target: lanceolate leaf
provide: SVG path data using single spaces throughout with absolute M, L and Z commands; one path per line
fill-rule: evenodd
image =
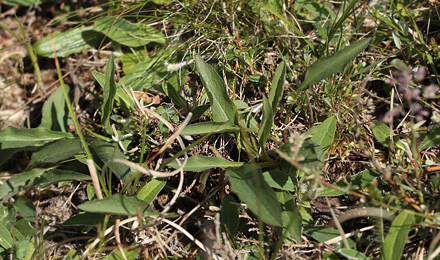
M 392 223 L 388 234 L 385 239 L 383 247 L 384 247 L 384 254 L 383 259 L 388 260 L 400 260 L 405 246 L 406 240 L 411 229 L 415 216 L 411 211 L 405 210 L 397 216 Z
M 134 47 L 142 46 L 147 44 L 151 42 L 156 42 L 161 44 L 165 44 L 166 42 L 164 35 L 158 31 L 144 23 L 132 23 L 124 19 L 115 16 L 111 16 L 100 19 L 96 21 L 94 29 L 106 35 L 113 40 L 123 45 Z
M 265 148 L 265 144 L 271 130 L 273 122 L 273 115 L 272 108 L 267 98 L 263 95 L 263 114 L 262 121 L 260 126 L 258 135 L 259 143 L 261 147 Z
M 236 124 L 236 108 L 234 104 L 229 97 L 227 91 L 226 86 L 221 78 L 218 74 L 209 64 L 205 63 L 201 57 L 197 55 L 195 58 L 197 70 L 202 80 L 204 86 L 207 92 L 212 108 L 213 121 L 218 122 L 223 122 L 230 121 Z
M 440 144 L 440 127 L 437 127 L 437 128 L 431 131 L 425 138 L 421 143 L 419 146 L 419 149 L 420 151 L 433 146 Z
M 185 171 L 192 171 L 199 172 L 213 168 L 220 167 L 218 168 L 234 167 L 238 167 L 242 165 L 243 165 L 243 163 L 230 161 L 222 158 L 214 157 L 209 157 L 198 155 L 194 155 L 189 158 L 184 168 Z M 175 161 L 173 161 L 168 164 L 168 166 L 175 168 L 179 168 L 179 164 Z
M 32 167 L 34 164 L 43 163 L 52 163 L 60 161 L 68 158 L 82 151 L 83 149 L 80 142 L 74 139 L 62 139 L 44 145 L 41 147 L 39 147 L 37 151 L 33 153 L 32 158 L 28 166 L 28 168 Z
M 22 147 L 31 146 L 37 146 L 45 144 L 45 143 L 65 138 L 72 138 L 75 136 L 73 134 L 64 132 L 52 131 L 45 128 L 20 129 L 12 127 L 7 127 L 7 128 L 0 130 L 0 141 L 2 149 Z
M 225 122 L 206 122 L 189 125 L 184 128 L 181 133 L 181 135 L 196 135 L 212 133 L 233 132 L 240 131 L 239 127 L 235 125 L 229 121 Z
M 300 86 L 297 91 L 298 92 L 302 90 L 308 85 L 316 83 L 323 79 L 328 77 L 335 73 L 341 72 L 349 62 L 353 59 L 367 47 L 371 39 L 363 39 L 339 51 L 332 55 L 321 58 L 311 65 L 307 70 L 304 80 Z
M 370 124 L 372 125 L 372 130 L 375 138 L 383 145 L 387 147 L 391 146 L 390 145 L 390 128 L 384 124 L 380 122 L 376 121 L 374 121 Z M 404 150 L 405 148 L 398 137 L 393 134 L 393 138 L 394 146 L 400 149 Z
M 106 79 L 104 87 L 104 99 L 102 107 L 102 116 L 101 121 L 104 126 L 107 133 L 109 134 L 113 134 L 113 132 L 110 125 L 110 117 L 113 107 L 114 100 L 116 93 L 116 85 L 114 77 L 115 70 L 114 69 L 114 64 L 113 55 L 111 55 L 109 60 L 107 64 L 106 73 Z
M 269 102 L 272 108 L 273 113 L 272 113 L 274 117 L 278 109 L 279 103 L 282 97 L 284 86 L 286 70 L 286 62 L 283 60 L 278 66 L 273 77 L 271 89 L 269 95 Z
M 91 28 L 79 27 L 77 28 L 71 29 L 66 32 L 60 33 L 61 32 L 56 32 L 52 34 L 52 40 L 50 36 L 48 36 L 40 40 L 34 45 L 34 49 L 37 54 L 44 57 L 53 58 L 55 57 L 54 46 L 55 46 L 57 57 L 66 57 L 73 53 L 79 53 L 94 46 L 98 46 L 102 39 L 104 35 L 97 33 Z
M 150 207 L 148 202 L 139 199 L 135 196 L 123 196 L 117 193 L 113 195 L 100 200 L 94 200 L 86 202 L 77 207 L 82 210 L 87 212 L 98 213 L 112 214 L 119 215 L 137 215 L 139 212 L 151 216 L 159 215 L 161 213 L 153 211 Z
M 250 210 L 265 222 L 271 225 L 278 226 L 282 226 L 281 208 L 275 193 L 263 178 L 261 168 L 254 165 L 246 164 L 238 168 L 230 168 L 226 171 L 226 175 L 229 179 L 233 190 L 239 197 L 243 201 L 247 204 Z

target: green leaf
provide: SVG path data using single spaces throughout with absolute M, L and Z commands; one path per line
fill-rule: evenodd
M 73 134 L 69 133 L 52 131 L 45 128 L 20 129 L 12 127 L 7 127 L 0 131 L 0 137 L 1 149 L 13 148 L 31 146 L 39 146 L 49 142 L 65 138 L 72 138 L 75 136 Z
M 371 124 L 373 133 L 375 138 L 383 145 L 387 147 L 389 147 L 390 143 L 390 128 L 384 124 L 380 122 L 374 120 Z M 405 150 L 405 148 L 398 137 L 397 136 L 393 134 L 393 138 L 394 146 L 402 150 Z
M 220 216 L 221 226 L 224 231 L 228 232 L 230 238 L 234 238 L 236 234 L 238 229 L 239 221 L 239 209 L 233 197 L 227 194 L 225 194 L 222 205 Z
M 430 147 L 436 146 L 440 144 L 440 126 L 428 133 L 428 134 L 420 144 L 418 148 L 419 148 L 419 151 L 421 151 Z
M 70 125 L 72 120 L 71 120 L 61 87 L 54 92 L 50 96 L 44 103 L 42 111 L 42 118 L 41 123 L 39 127 L 43 127 L 49 129 L 49 130 L 67 132 L 69 123 Z
M 95 25 L 94 30 L 98 31 L 106 35 L 113 40 L 123 45 L 134 47 L 142 46 L 147 44 L 151 42 L 155 42 L 161 44 L 166 44 L 166 41 L 164 35 L 158 31 L 144 23 L 132 23 L 126 20 L 116 16 L 109 16 L 95 21 Z
M 206 105 L 201 105 L 197 107 L 196 107 L 191 111 L 193 114 L 192 119 L 191 117 L 190 123 L 191 123 L 197 120 L 208 110 L 210 106 L 209 104 L 204 104 Z
M 338 230 L 324 226 L 316 225 L 312 225 L 314 226 L 305 226 L 304 229 L 303 233 L 308 236 L 312 237 L 319 242 L 325 242 L 340 236 Z M 351 248 L 355 248 L 356 244 L 351 239 L 347 238 L 348 243 L 350 247 Z
M 282 171 L 281 171 L 271 170 L 273 171 L 268 171 L 263 173 L 263 176 L 267 183 L 273 188 L 280 189 L 282 190 L 296 192 L 297 190 L 297 185 L 298 185 L 297 181 L 288 174 Z
M 151 204 L 156 197 L 163 188 L 167 182 L 166 179 L 152 179 L 138 190 L 137 195 L 138 198 L 147 202 Z
M 65 221 L 63 223 L 64 226 L 83 226 L 81 225 L 88 226 L 97 226 L 95 225 L 100 224 L 104 223 L 104 221 L 106 214 L 98 213 L 84 212 L 82 212 L 78 214 L 71 217 Z
M 263 115 L 261 124 L 259 129 L 258 136 L 259 143 L 261 147 L 265 148 L 266 141 L 270 133 L 273 122 L 273 113 L 272 108 L 267 98 L 263 95 Z
M 125 91 L 121 86 L 121 84 L 117 83 L 116 84 L 116 89 L 115 100 L 124 105 L 125 107 L 130 108 L 134 108 L 134 103 Z M 94 71 L 92 73 L 95 79 L 99 84 L 102 88 L 104 88 L 106 83 L 106 76 L 100 72 Z
M 351 186 L 355 186 L 350 188 L 362 189 L 371 183 L 374 179 L 376 179 L 379 174 L 376 170 L 368 169 L 361 172 L 351 176 L 347 177 L 346 180 L 341 180 L 332 184 L 335 186 L 345 189 Z M 327 197 L 339 196 L 345 194 L 346 194 L 346 192 L 333 189 L 329 187 L 324 187 L 324 189 L 318 191 L 317 197 L 318 196 L 329 196 Z
M 243 165 L 243 163 L 241 162 L 235 162 L 227 160 L 222 158 L 214 157 L 209 157 L 198 155 L 194 155 L 189 158 L 183 170 L 186 171 L 190 171 L 199 172 L 213 168 L 219 167 L 220 168 L 235 167 L 239 167 Z M 180 167 L 179 166 L 178 163 L 174 160 L 167 165 L 176 169 Z M 181 159 L 181 163 L 183 162 Z
M 140 213 L 149 216 L 156 216 L 161 214 L 152 210 L 147 202 L 139 199 L 135 196 L 123 196 L 117 193 L 115 194 L 100 200 L 94 200 L 86 202 L 78 206 L 79 209 L 87 212 L 120 215 L 132 216 L 137 215 L 138 209 Z
M 415 217 L 413 213 L 408 210 L 404 210 L 396 217 L 392 223 L 389 231 L 385 239 L 383 246 L 384 260 L 397 260 L 401 259 L 402 255 L 409 232 L 411 231 L 413 222 Z
M 367 47 L 370 41 L 370 38 L 358 41 L 343 49 L 330 56 L 323 57 L 315 62 L 307 69 L 304 81 L 302 83 L 298 89 L 297 93 L 304 89 L 307 85 L 314 84 L 330 76 L 335 73 L 341 72 L 349 62 L 353 59 Z
M 324 121 L 317 129 L 315 133 L 313 135 L 311 139 L 311 140 L 315 141 L 318 145 L 320 145 L 324 153 L 326 153 L 330 147 L 333 141 L 335 135 L 336 129 L 336 125 L 337 121 L 335 116 L 332 116 Z
M 41 176 L 48 169 L 38 169 L 38 168 L 30 171 L 15 175 L 11 178 L 7 180 L 6 180 L 4 184 L 0 186 L 0 197 L 2 203 L 18 193 L 20 191 L 26 188 L 26 186 L 32 184 L 35 180 L 36 178 Z
M 344 248 L 340 248 L 335 251 L 335 252 L 340 255 L 341 255 L 346 258 L 344 259 L 357 260 L 368 260 L 368 258 L 363 254 L 353 249 Z
M 273 77 L 271 88 L 269 95 L 269 101 L 270 105 L 272 108 L 272 115 L 275 116 L 275 115 L 278 110 L 279 103 L 282 97 L 284 89 L 285 76 L 286 72 L 286 62 L 283 60 L 278 66 Z
M 122 255 L 121 251 L 117 251 L 111 254 L 104 258 L 102 259 L 105 260 L 132 260 L 136 259 L 136 258 L 139 253 L 140 249 L 138 248 L 136 249 L 123 249 L 125 257 Z
M 225 122 L 206 122 L 189 125 L 184 128 L 181 133 L 181 135 L 198 135 L 212 133 L 234 132 L 238 131 L 241 129 L 240 128 L 229 121 Z
M 298 153 L 298 156 L 305 159 L 298 161 L 299 165 L 305 168 L 313 170 L 321 170 L 324 165 L 324 154 L 321 147 L 317 143 L 310 139 L 305 140 Z M 289 143 L 286 144 L 279 148 L 280 151 L 288 155 L 288 156 L 292 156 L 292 154 Z
M 0 223 L 0 245 L 7 250 L 12 248 L 14 241 L 12 237 L 11 238 L 10 230 L 9 230 L 5 227 L 3 223 Z
M 299 209 L 299 207 L 295 204 L 293 195 L 286 191 L 281 191 L 276 193 L 279 203 L 281 204 L 282 210 L 283 227 L 286 228 L 298 243 L 302 242 L 301 234 L 302 226 L 302 218 Z
M 35 237 L 33 237 L 30 241 L 29 246 L 26 253 L 25 258 L 24 256 L 23 260 L 31 260 L 35 259 L 35 257 L 34 253 L 36 253 L 35 250 L 36 241 L 35 243 Z
M 89 146 L 93 155 L 97 157 L 94 161 L 96 162 L 99 161 L 105 163 L 112 159 L 118 158 L 121 159 L 126 159 L 124 154 L 116 147 L 109 143 L 104 142 L 100 141 L 92 142 Z M 115 162 L 108 165 L 118 179 L 122 181 L 124 184 L 128 182 L 132 174 L 133 174 L 130 168 L 124 164 Z
M 104 98 L 102 108 L 102 114 L 101 121 L 104 126 L 107 133 L 111 135 L 113 134 L 113 130 L 111 129 L 110 122 L 110 117 L 113 107 L 114 100 L 116 93 L 116 85 L 114 75 L 115 71 L 114 64 L 113 55 L 111 55 L 106 68 L 106 81 L 104 87 Z
M 211 103 L 212 109 L 213 121 L 218 122 L 223 122 L 230 121 L 236 125 L 236 114 L 237 110 L 234 104 L 231 100 L 228 95 L 226 86 L 221 78 L 218 74 L 209 64 L 205 63 L 201 57 L 198 54 L 195 58 L 197 70 L 201 78 L 209 99 Z
M 226 170 L 226 176 L 228 177 L 231 184 L 231 188 L 238 196 L 242 201 L 246 203 L 251 211 L 265 222 L 274 226 L 282 226 L 281 208 L 275 193 L 269 185 L 265 181 L 260 167 L 254 165 L 246 164 L 238 168 L 230 168 Z
M 73 53 L 80 53 L 85 50 L 90 48 L 99 46 L 100 43 L 104 35 L 97 33 L 91 28 L 81 27 L 77 27 L 62 33 L 57 31 L 52 34 L 53 41 L 56 51 L 57 57 L 66 57 Z M 37 42 L 34 46 L 34 50 L 38 55 L 50 58 L 54 58 L 55 57 L 53 44 L 50 36 L 47 36 Z
M 29 247 L 30 239 L 28 238 L 26 239 L 20 240 L 14 243 L 13 250 L 16 259 L 23 259 Z
M 32 168 L 35 164 L 44 163 L 52 163 L 60 161 L 69 158 L 74 155 L 82 151 L 83 151 L 82 145 L 78 140 L 72 139 L 61 139 L 44 145 L 38 148 L 32 155 L 31 161 L 29 163 L 28 168 Z
M 20 219 L 22 220 L 18 220 L 15 224 L 15 228 L 23 237 L 28 239 L 33 236 L 34 236 L 36 231 L 35 228 L 36 227 L 31 226 L 31 224 L 27 221 L 24 219 Z
M 74 249 L 69 249 L 69 252 L 64 256 L 62 260 L 80 260 L 80 254 Z
M 52 170 L 45 171 L 40 177 L 34 184 L 33 186 L 35 187 L 42 188 L 50 185 L 56 183 L 64 181 L 85 180 L 91 180 L 91 179 L 90 175 L 88 175 L 72 171 L 68 171 L 56 169 L 50 169 Z
M 8 5 L 15 6 L 19 5 L 20 6 L 28 6 L 32 5 L 41 4 L 45 2 L 49 2 L 51 0 L 5 0 L 1 3 Z
M 177 108 L 183 108 L 188 106 L 188 102 L 185 99 L 185 98 L 178 94 L 176 90 L 170 83 L 164 85 L 164 89 L 165 93 L 173 102 Z
M 35 206 L 34 205 L 31 200 L 27 199 L 29 198 L 21 197 L 12 204 L 17 211 L 20 215 L 22 217 L 27 221 L 31 222 L 35 222 L 36 212 Z

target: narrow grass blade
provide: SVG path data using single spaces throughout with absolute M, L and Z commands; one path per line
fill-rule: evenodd
M 318 60 L 310 66 L 307 70 L 304 80 L 296 92 L 299 92 L 304 89 L 307 85 L 314 84 L 336 73 L 343 71 L 346 65 L 367 47 L 371 39 L 363 39 L 341 50 L 330 56 L 323 57 Z
M 216 71 L 199 56 L 197 55 L 195 58 L 197 70 L 202 80 L 204 86 L 207 92 L 212 108 L 213 121 L 217 122 L 221 122 L 230 121 L 236 124 L 236 116 L 237 110 L 234 104 L 228 95 L 226 86 L 221 78 Z

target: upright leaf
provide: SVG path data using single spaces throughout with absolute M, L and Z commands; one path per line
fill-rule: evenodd
M 269 95 L 269 102 L 272 108 L 272 115 L 275 116 L 275 115 L 278 110 L 279 103 L 281 99 L 283 94 L 285 78 L 286 70 L 286 62 L 283 60 L 278 66 L 273 77 L 271 88 Z
M 101 121 L 104 126 L 107 133 L 109 134 L 113 134 L 113 132 L 110 125 L 110 116 L 113 108 L 114 98 L 116 94 L 116 85 L 114 75 L 115 72 L 113 55 L 111 55 L 107 64 L 106 73 L 106 80 L 104 88 L 104 99 L 102 107 L 102 116 Z
M 278 226 L 282 226 L 281 208 L 275 193 L 263 178 L 261 168 L 254 165 L 246 164 L 238 168 L 231 168 L 227 169 L 226 174 L 230 181 L 232 190 L 238 195 L 241 200 L 247 204 L 250 210 L 265 222 L 271 225 Z
M 260 126 L 258 135 L 259 143 L 261 147 L 265 148 L 265 144 L 271 130 L 273 122 L 273 113 L 271 105 L 266 97 L 263 94 L 263 114 L 262 121 Z
M 310 66 L 307 70 L 304 80 L 300 86 L 297 91 L 298 92 L 302 90 L 308 85 L 316 83 L 323 79 L 328 77 L 335 73 L 341 72 L 349 62 L 353 59 L 367 47 L 370 41 L 369 37 L 368 39 L 364 39 L 352 44 L 330 56 L 323 57 L 318 60 Z
M 236 108 L 234 104 L 228 95 L 226 86 L 221 78 L 215 70 L 208 64 L 198 55 L 195 58 L 197 70 L 202 80 L 204 86 L 207 92 L 212 108 L 213 121 L 217 122 L 221 122 L 230 121 L 236 124 Z
M 239 211 L 238 206 L 235 201 L 233 197 L 230 195 L 226 194 L 224 198 L 223 203 L 221 210 L 221 226 L 224 231 L 227 231 L 231 237 L 234 237 L 238 229 L 239 221 Z
M 335 116 L 332 116 L 324 121 L 317 129 L 315 133 L 313 135 L 311 139 L 321 146 L 322 149 L 325 154 L 327 151 L 330 147 L 333 141 L 335 135 L 336 129 L 336 120 Z
M 58 88 L 55 92 L 50 95 L 50 96 L 44 103 L 42 111 L 42 118 L 41 123 L 39 127 L 43 127 L 54 131 L 58 131 L 67 132 L 68 126 L 71 122 L 71 118 L 69 118 L 69 114 L 65 100 L 63 95 L 62 88 Z
M 302 240 L 301 235 L 302 223 L 302 219 L 300 214 L 299 207 L 295 204 L 293 196 L 291 193 L 284 191 L 280 191 L 276 193 L 279 201 L 282 207 L 283 228 L 286 228 L 286 231 L 289 231 L 294 238 L 296 239 L 300 244 Z
M 405 246 L 406 240 L 411 229 L 415 216 L 411 211 L 404 210 L 396 217 L 392 223 L 388 234 L 385 239 L 383 246 L 383 250 L 384 254 L 383 259 L 388 260 L 397 260 L 401 259 L 403 251 Z

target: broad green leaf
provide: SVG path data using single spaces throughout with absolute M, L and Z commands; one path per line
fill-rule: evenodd
M 191 117 L 190 123 L 191 123 L 199 119 L 205 112 L 206 111 L 210 108 L 210 105 L 208 104 L 204 104 L 206 105 L 201 105 L 195 108 L 191 111 L 193 114 L 192 119 Z
M 3 224 L 5 227 L 10 228 L 13 226 L 16 219 L 16 215 L 17 213 L 15 209 L 16 208 L 4 206 L 1 203 L 0 208 L 0 223 L 4 223 Z
M 43 127 L 49 129 L 49 130 L 67 132 L 68 126 L 72 121 L 69 114 L 68 110 L 61 87 L 53 93 L 50 96 L 44 103 L 42 111 L 42 118 L 41 123 L 39 127 Z
M 24 219 L 20 219 L 22 220 L 18 220 L 15 224 L 15 228 L 21 235 L 22 236 L 29 239 L 30 237 L 34 236 L 36 232 L 35 227 L 32 226 L 30 222 L 29 222 Z
M 64 222 L 63 223 L 64 226 L 83 226 L 81 225 L 88 226 L 95 226 L 103 223 L 106 215 L 101 213 L 82 212 L 78 214 L 71 217 Z M 109 223 L 110 226 L 113 223 Z
M 218 122 L 222 122 L 231 121 L 232 123 L 236 123 L 236 114 L 237 110 L 234 104 L 229 97 L 227 92 L 227 88 L 223 81 L 216 71 L 208 64 L 198 55 L 195 58 L 197 70 L 199 74 L 205 88 L 207 92 L 212 108 L 213 121 Z
M 45 128 L 20 129 L 12 127 L 8 127 L 0 130 L 0 137 L 1 149 L 14 148 L 30 146 L 39 146 L 49 142 L 65 138 L 72 138 L 75 136 L 73 134 L 69 133 L 52 131 Z
M 198 135 L 212 133 L 234 132 L 236 132 L 240 130 L 238 126 L 235 125 L 229 121 L 225 122 L 206 122 L 189 125 L 184 128 L 181 133 L 181 135 Z
M 2 202 L 6 201 L 7 200 L 18 193 L 20 191 L 26 188 L 26 187 L 34 182 L 36 178 L 40 177 L 47 169 L 39 169 L 37 168 L 30 171 L 15 175 L 11 178 L 7 180 L 6 180 L 4 184 L 0 186 L 0 198 Z
M 273 170 L 271 171 L 263 172 L 263 176 L 267 183 L 273 188 L 279 189 L 282 190 L 296 192 L 297 190 L 297 185 L 298 185 L 297 181 L 293 179 L 290 175 L 282 171 L 279 171 Z
M 243 163 L 241 162 L 235 162 L 227 160 L 222 158 L 214 157 L 209 157 L 198 155 L 194 155 L 189 158 L 184 168 L 184 171 L 190 171 L 199 172 L 213 168 L 216 168 L 239 167 L 243 165 Z M 176 169 L 180 167 L 176 161 L 172 161 L 167 165 Z M 181 163 L 183 162 L 182 160 Z
M 316 225 L 312 225 L 314 226 L 305 226 L 304 229 L 303 233 L 308 236 L 312 237 L 319 242 L 325 242 L 331 239 L 333 239 L 340 236 L 338 230 L 324 226 Z M 351 239 L 347 238 L 348 243 L 350 247 L 351 248 L 355 248 L 356 244 Z
M 64 181 L 85 180 L 91 180 L 91 179 L 90 175 L 88 175 L 72 171 L 61 170 L 57 169 L 52 169 L 45 171 L 34 184 L 33 186 L 35 187 L 42 188 L 52 184 Z
M 421 151 L 430 147 L 436 146 L 440 144 L 440 126 L 428 133 L 428 134 L 420 144 L 418 148 L 419 148 L 419 151 Z
M 34 260 L 35 258 L 34 254 L 35 252 L 35 247 L 36 243 L 35 241 L 35 237 L 33 237 L 30 241 L 29 246 L 26 253 L 25 258 L 24 256 L 23 260 Z
M 106 79 L 104 87 L 104 98 L 102 107 L 102 111 L 101 122 L 104 126 L 107 133 L 112 135 L 113 131 L 110 125 L 110 116 L 112 112 L 114 100 L 116 93 L 116 85 L 114 75 L 115 71 L 114 64 L 113 55 L 111 55 L 106 68 Z
M 17 211 L 20 215 L 22 217 L 27 221 L 31 222 L 35 222 L 36 212 L 35 206 L 34 205 L 31 200 L 27 199 L 29 198 L 21 197 L 12 204 Z
M 238 206 L 235 201 L 233 197 L 228 194 L 225 194 L 222 205 L 220 216 L 221 226 L 223 230 L 227 232 L 230 236 L 230 238 L 234 238 L 237 232 L 239 223 L 239 211 Z
M 357 250 L 345 248 L 340 248 L 335 251 L 335 252 L 340 255 L 341 255 L 346 258 L 344 259 L 355 260 L 368 260 L 368 259 L 365 255 L 360 252 L 357 251 Z
M 370 169 L 368 169 L 361 172 L 351 176 L 347 177 L 346 180 L 342 180 L 332 184 L 343 189 L 350 187 L 352 189 L 361 189 L 365 187 L 371 183 L 379 175 L 377 171 Z M 346 194 L 346 192 L 333 189 L 329 187 L 324 187 L 324 189 L 318 191 L 317 196 L 326 196 L 331 197 Z
M 149 203 L 152 203 L 153 201 L 166 184 L 166 179 L 152 179 L 138 190 L 137 194 L 136 194 L 139 199 L 144 200 Z
M 263 94 L 263 115 L 261 124 L 259 129 L 258 136 L 259 143 L 261 147 L 265 148 L 266 141 L 270 133 L 272 127 L 273 121 L 273 113 L 271 105 L 266 97 Z
M 93 155 L 97 157 L 94 161 L 96 162 L 101 161 L 103 164 L 109 161 L 109 160 L 117 158 L 122 159 L 126 159 L 124 154 L 116 147 L 109 143 L 100 141 L 92 142 L 89 146 Z M 130 167 L 120 163 L 111 163 L 109 166 L 117 178 L 123 182 L 124 184 L 128 182 L 131 177 L 132 173 Z
M 104 258 L 102 259 L 105 260 L 135 260 L 140 250 L 139 248 L 130 249 L 126 248 L 128 249 L 123 249 L 124 255 L 122 255 L 121 251 L 117 251 L 113 253 L 112 253 Z M 125 258 L 124 256 L 125 254 Z
M 416 216 L 412 212 L 408 210 L 404 210 L 396 217 L 392 223 L 383 245 L 383 252 L 384 254 L 383 259 L 388 260 L 397 260 L 401 259 L 402 255 L 406 242 L 409 233 L 413 227 L 412 225 Z
M 373 133 L 375 138 L 383 145 L 387 147 L 389 147 L 390 143 L 390 128 L 384 124 L 380 122 L 374 120 L 371 124 Z M 405 149 L 404 145 L 400 142 L 400 140 L 397 136 L 393 134 L 393 138 L 394 146 L 402 150 L 406 150 Z
M 29 247 L 30 239 L 28 238 L 17 241 L 17 242 L 14 243 L 13 250 L 16 259 L 23 259 Z
M 38 148 L 32 155 L 31 161 L 29 163 L 28 168 L 32 168 L 35 164 L 44 163 L 52 163 L 60 161 L 69 158 L 74 155 L 82 151 L 83 149 L 81 144 L 78 140 L 72 139 L 61 139 L 44 145 Z
M 103 37 L 103 35 L 95 31 L 91 28 L 82 27 L 79 27 L 68 30 L 67 32 L 55 32 L 51 35 L 53 39 L 53 43 L 52 42 L 51 37 L 47 36 L 37 42 L 34 46 L 34 50 L 38 55 L 50 58 L 55 58 L 54 49 L 53 45 L 54 44 L 56 51 L 57 57 L 66 57 L 73 53 L 80 53 L 85 50 L 94 47 L 98 47 Z
M 275 193 L 269 185 L 265 181 L 260 167 L 254 165 L 246 164 L 238 168 L 228 168 L 226 171 L 226 176 L 228 177 L 231 184 L 231 188 L 238 196 L 242 201 L 246 203 L 251 211 L 268 224 L 276 226 L 282 226 L 281 208 Z
M 276 113 L 279 109 L 279 103 L 282 97 L 284 89 L 285 76 L 286 72 L 286 62 L 283 60 L 278 66 L 273 77 L 271 88 L 269 95 L 269 101 L 270 105 L 272 108 L 272 114 L 274 117 Z
M 324 165 L 324 154 L 321 147 L 317 143 L 310 139 L 304 140 L 304 142 L 298 153 L 299 157 L 303 157 L 305 159 L 297 161 L 302 167 L 307 168 L 313 170 L 321 170 Z M 290 156 L 291 156 L 290 144 L 286 142 L 286 144 L 279 148 L 280 151 Z M 285 171 L 285 169 L 282 170 Z
M 147 202 L 139 199 L 135 196 L 123 196 L 117 193 L 115 194 L 100 200 L 94 200 L 86 202 L 78 206 L 79 209 L 87 212 L 120 215 L 133 216 L 138 214 L 138 211 L 143 214 L 149 216 L 156 216 L 161 214 L 152 210 Z
M 95 21 L 95 25 L 94 30 L 98 31 L 106 35 L 113 40 L 123 45 L 134 47 L 142 46 L 152 42 L 163 44 L 167 44 L 164 35 L 158 31 L 148 25 L 144 23 L 132 23 L 122 18 L 115 16 L 109 16 Z
M 315 62 L 307 69 L 304 81 L 302 83 L 296 92 L 302 91 L 307 85 L 314 84 L 336 73 L 343 71 L 346 65 L 367 47 L 370 41 L 370 38 L 358 41 L 343 49 L 330 56 L 323 57 Z
M 313 135 L 311 139 L 311 140 L 315 141 L 318 145 L 320 145 L 324 153 L 326 153 L 330 147 L 333 141 L 335 135 L 336 129 L 336 124 L 337 122 L 336 117 L 332 116 L 324 121 L 317 129 L 315 133 Z
M 33 146 L 17 148 L 1 149 L 1 142 L 0 145 L 0 165 L 2 165 L 12 158 L 15 153 L 22 151 L 34 151 L 39 147 L 33 147 Z
M 299 207 L 295 204 L 293 195 L 286 191 L 280 191 L 276 193 L 279 203 L 281 204 L 282 210 L 283 228 L 286 228 L 290 233 L 298 243 L 302 242 L 301 234 L 302 226 L 302 220 L 300 212 Z
M 3 248 L 8 249 L 12 248 L 14 241 L 10 233 L 10 230 L 9 230 L 5 227 L 3 223 L 0 223 L 0 244 Z
M 62 260 L 78 260 L 82 259 L 80 257 L 80 253 L 79 253 L 74 249 L 69 249 L 69 252 L 64 256 Z

